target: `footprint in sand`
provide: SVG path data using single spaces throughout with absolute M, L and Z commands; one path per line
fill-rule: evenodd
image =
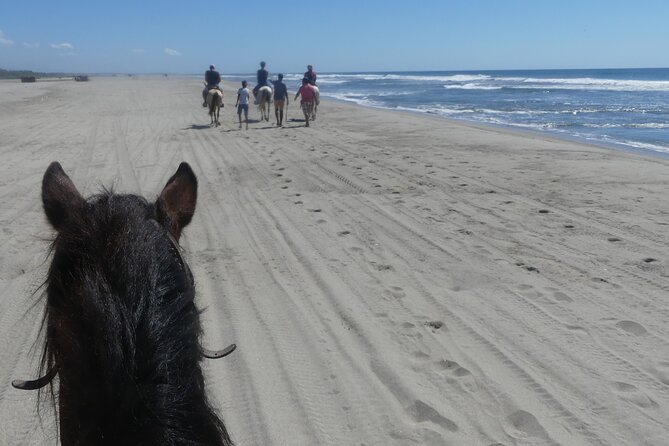
M 429 322 L 425 322 L 424 325 L 429 327 L 433 329 L 434 331 L 438 330 L 442 328 L 444 324 L 442 321 L 427 321 Z
M 556 293 L 555 291 L 553 295 L 554 299 L 555 299 L 562 302 L 574 302 L 572 301 L 574 300 L 564 293 L 557 291 Z
M 460 429 L 456 423 L 440 414 L 440 413 L 431 406 L 420 400 L 416 400 L 412 405 L 406 408 L 407 413 L 418 423 L 431 422 L 438 425 L 451 432 L 456 432 Z
M 319 213 L 323 211 L 322 210 L 318 208 L 314 209 L 309 209 L 309 212 L 315 213 Z
M 295 201 L 294 203 L 295 205 L 299 205 L 303 204 L 303 201 Z
M 341 236 L 345 236 L 350 234 L 350 231 L 346 230 L 338 232 L 338 235 Z
M 552 444 L 552 440 L 546 431 L 536 418 L 535 416 L 528 412 L 521 410 L 519 410 L 506 417 L 506 421 L 508 425 L 509 434 L 516 438 L 525 440 L 528 437 L 532 437 L 541 439 Z
M 464 368 L 454 361 L 444 359 L 436 363 L 437 367 L 450 375 L 457 377 L 463 377 L 471 375 L 471 373 L 468 369 Z
M 479 388 L 478 384 L 475 378 L 468 369 L 464 368 L 456 362 L 451 360 L 444 359 L 439 361 L 435 364 L 437 371 L 445 377 L 447 382 L 452 385 L 459 385 L 465 390 L 471 393 L 477 392 Z
M 399 299 L 400 298 L 404 298 L 406 295 L 403 289 L 399 287 L 393 286 L 387 291 L 390 293 L 391 297 L 392 296 Z
M 628 320 L 624 320 L 616 323 L 615 326 L 627 332 L 636 336 L 646 336 L 648 333 L 646 329 L 640 324 L 636 322 Z
M 377 271 L 394 271 L 394 268 L 391 266 L 393 265 L 383 264 L 379 264 L 375 262 L 370 262 L 374 267 Z
M 651 398 L 635 386 L 624 382 L 613 382 L 611 386 L 616 393 L 622 398 L 640 407 L 653 409 L 659 407 L 658 403 Z
M 621 240 L 620 238 L 614 237 L 609 237 L 607 240 L 610 242 L 620 242 Z

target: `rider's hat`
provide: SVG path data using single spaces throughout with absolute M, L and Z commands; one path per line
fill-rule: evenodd
M 215 67 L 212 63 L 209 68 L 212 70 L 215 70 Z

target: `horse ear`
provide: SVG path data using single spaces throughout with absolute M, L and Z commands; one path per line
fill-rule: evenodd
M 53 227 L 58 231 L 62 230 L 65 221 L 80 209 L 84 201 L 73 183 L 64 171 L 58 162 L 52 162 L 47 169 L 44 175 L 42 185 L 42 196 L 43 206 L 48 220 Z
M 189 224 L 194 213 L 197 199 L 197 179 L 188 163 L 182 162 L 174 175 L 168 181 L 160 195 L 157 201 L 158 216 L 162 223 L 167 225 L 173 237 L 178 240 L 182 229 Z

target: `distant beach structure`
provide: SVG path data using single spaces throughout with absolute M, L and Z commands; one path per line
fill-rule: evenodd
M 32 83 L 36 82 L 36 77 L 34 76 L 23 76 L 25 77 L 21 77 L 21 82 L 24 83 Z
M 80 82 L 84 82 L 89 81 L 89 77 L 86 75 L 78 75 L 74 77 L 74 80 Z

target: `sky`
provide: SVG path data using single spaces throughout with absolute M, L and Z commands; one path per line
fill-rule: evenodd
M 0 68 L 73 73 L 201 73 L 214 63 L 221 73 L 253 73 L 264 59 L 271 72 L 299 73 L 312 63 L 318 72 L 337 72 L 528 69 L 669 67 L 669 0 L 554 0 L 338 0 L 309 2 L 289 0 L 238 2 L 223 0 L 213 4 L 166 0 L 160 1 L 144 0 L 82 1 L 0 0 Z

